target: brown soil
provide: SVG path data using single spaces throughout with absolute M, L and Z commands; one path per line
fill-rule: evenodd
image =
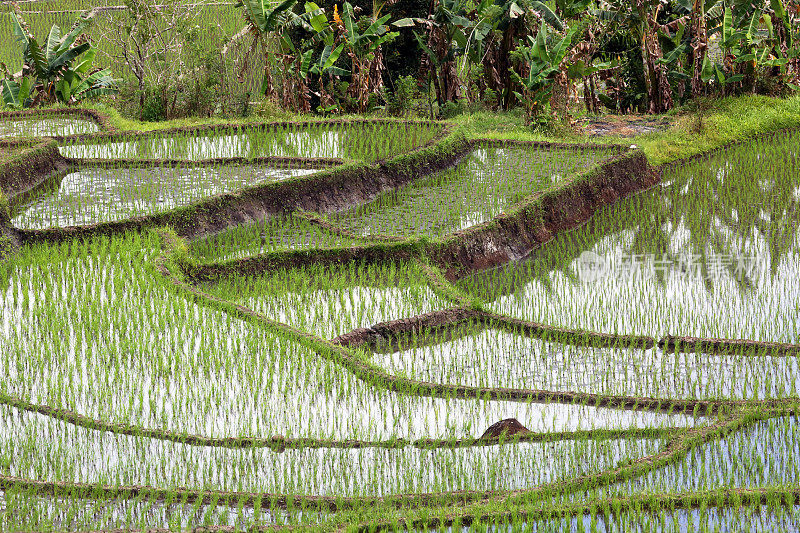
M 576 127 L 580 132 L 589 137 L 597 137 L 616 136 L 624 138 L 628 138 L 643 134 L 668 130 L 675 123 L 668 117 L 658 117 L 647 115 L 604 115 L 600 117 L 585 118 L 577 122 Z

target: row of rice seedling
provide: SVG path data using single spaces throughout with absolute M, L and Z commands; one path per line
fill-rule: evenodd
M 6 531 L 47 531 L 136 529 L 149 530 L 159 526 L 172 531 L 214 526 L 228 526 L 244 532 L 252 527 L 285 524 L 312 523 L 313 513 L 279 511 L 277 517 L 272 516 L 273 511 L 265 509 L 254 510 L 245 506 L 236 508 L 177 502 L 169 503 L 139 498 L 133 500 L 52 498 L 7 490 L 4 498 L 0 495 L 0 523 Z M 438 528 L 443 531 L 484 532 L 488 530 L 502 532 L 546 532 L 650 533 L 715 533 L 723 530 L 732 533 L 759 531 L 794 531 L 794 526 L 800 519 L 800 506 L 773 504 L 764 505 L 716 507 L 717 502 L 709 498 L 706 505 L 690 510 L 664 508 L 657 512 L 629 509 L 618 511 L 609 505 L 607 509 L 599 506 L 594 513 L 558 519 L 529 519 L 522 517 L 501 521 L 477 522 L 469 526 Z
M 722 488 L 743 488 L 780 485 L 788 486 L 800 484 L 800 423 L 795 415 L 757 422 L 721 439 L 707 443 L 695 449 L 681 461 L 659 469 L 655 469 L 640 477 L 602 490 L 602 494 L 627 494 L 639 492 L 673 492 L 707 490 Z
M 204 261 L 219 261 L 236 258 L 241 258 L 275 251 L 305 249 L 320 249 L 346 247 L 363 243 L 354 239 L 332 233 L 319 226 L 301 217 L 286 215 L 234 226 L 217 234 L 193 240 L 189 246 L 189 253 Z
M 291 512 L 262 505 L 252 505 L 192 502 L 180 497 L 164 500 L 146 496 L 108 498 L 99 495 L 89 498 L 66 495 L 55 497 L 39 493 L 32 489 L 20 489 L 12 486 L 0 492 L 0 528 L 4 531 L 93 531 L 126 529 L 135 530 L 150 530 L 161 528 L 177 531 L 213 526 L 227 526 L 242 531 L 252 527 L 303 522 L 312 523 L 325 517 L 319 513 L 306 511 L 300 512 Z
M 133 235 L 123 238 L 98 238 L 84 245 L 27 247 L 3 268 L 5 286 L 0 299 L 0 371 L 8 378 L 2 382 L 2 393 L 107 421 L 215 437 L 273 436 L 373 440 L 397 438 L 477 438 L 492 422 L 513 416 L 535 431 L 693 425 L 695 420 L 687 416 L 622 411 L 581 404 L 572 405 L 419 397 L 412 390 L 395 392 L 367 384 L 341 366 L 304 347 L 279 331 L 243 322 L 224 313 L 195 305 L 170 290 L 148 264 L 159 244 L 154 237 Z M 367 283 L 379 284 L 377 267 L 346 267 L 337 272 L 318 269 L 279 272 L 252 285 L 230 282 L 227 293 L 250 291 L 237 300 L 261 299 L 273 307 L 272 318 L 300 319 L 313 325 L 312 331 L 329 335 L 397 315 L 408 316 L 433 308 L 434 298 L 425 286 L 413 281 L 417 275 L 411 267 L 382 268 L 384 279 L 405 289 L 372 289 Z M 322 276 L 332 288 L 316 291 L 322 285 Z M 329 295 L 321 305 L 319 292 Z M 402 286 L 401 276 L 412 281 Z
M 15 200 L 12 206 L 12 221 L 18 228 L 37 229 L 118 221 L 134 217 L 156 214 L 221 193 L 231 192 L 260 183 L 280 181 L 313 173 L 317 170 L 287 164 L 279 168 L 261 165 L 167 166 L 152 166 L 144 167 L 110 163 L 102 166 L 78 167 L 52 178 L 34 190 Z
M 613 333 L 645 334 L 658 337 L 669 334 L 799 343 L 797 281 L 800 276 L 800 233 L 797 212 L 800 199 L 800 164 L 797 157 L 800 133 L 776 139 L 761 139 L 725 151 L 706 161 L 696 161 L 665 171 L 662 187 L 601 211 L 586 226 L 562 235 L 532 255 L 526 262 L 463 280 L 460 288 L 490 303 L 491 310 L 530 320 Z
M 402 188 L 384 193 L 373 201 L 330 217 L 334 223 L 356 234 L 365 235 L 379 234 L 405 236 L 421 235 L 439 236 L 485 222 L 531 194 L 547 189 L 580 172 L 609 156 L 610 152 L 593 149 L 559 149 L 518 146 L 478 148 L 454 167 L 438 172 Z
M 493 531 L 499 533 L 590 533 L 718 533 L 723 531 L 729 533 L 749 533 L 755 531 L 797 531 L 796 525 L 800 519 L 800 505 L 787 506 L 779 504 L 764 505 L 716 507 L 713 499 L 707 497 L 706 504 L 692 509 L 672 509 L 665 507 L 656 512 L 645 510 L 616 510 L 610 505 L 606 508 L 599 507 L 592 513 L 553 519 L 530 519 L 520 516 L 507 520 L 477 522 L 469 526 L 438 528 L 438 531 L 461 531 L 465 533 Z
M 519 331 L 488 329 L 472 324 L 464 324 L 454 328 L 433 330 L 407 336 L 390 346 L 377 347 L 371 357 L 372 362 L 394 373 L 407 375 L 421 381 L 490 387 L 501 387 L 584 392 L 605 395 L 638 396 L 671 399 L 754 399 L 798 397 L 798 358 L 789 356 L 715 355 L 700 353 L 666 353 L 657 347 L 649 349 L 621 346 L 614 348 L 596 348 L 558 342 L 558 338 L 547 340 L 532 338 Z
M 449 307 L 448 302 L 437 296 L 427 284 L 427 279 L 419 267 L 412 263 L 370 264 L 352 262 L 344 265 L 327 266 L 313 265 L 301 268 L 283 269 L 258 275 L 233 275 L 206 287 L 214 294 L 246 306 L 270 318 L 326 338 L 332 338 L 357 328 L 368 327 L 381 322 L 413 316 Z
M 539 403 L 422 396 L 405 378 L 436 383 L 688 399 L 797 398 L 797 358 L 747 355 L 667 354 L 658 349 L 584 347 L 471 324 L 405 336 L 392 344 L 346 351 L 364 364 L 382 367 L 402 381 L 366 381 L 315 344 L 354 329 L 449 308 L 418 263 L 317 265 L 226 276 L 200 289 L 290 326 L 240 319 L 179 292 L 152 266 L 163 245 L 156 233 L 130 234 L 62 245 L 28 246 L 0 266 L 0 371 L 8 378 L 0 383 L 0 476 L 121 486 L 130 484 L 345 497 L 474 490 L 524 489 L 637 465 L 646 472 L 627 481 L 574 492 L 577 482 L 553 486 L 541 502 L 522 495 L 477 504 L 505 511 L 513 506 L 581 505 L 596 498 L 636 496 L 658 502 L 659 493 L 798 483 L 796 417 L 770 418 L 727 434 L 713 424 L 716 415 L 693 416 L 602 408 L 584 403 Z M 759 141 L 760 152 L 737 147 L 728 158 L 690 164 L 667 174 L 663 189 L 606 211 L 585 227 L 555 240 L 522 265 L 468 278 L 458 286 L 499 312 L 541 322 L 620 333 L 727 336 L 797 342 L 797 220 L 792 210 L 800 201 L 796 163 L 797 135 L 782 141 Z M 98 490 L 96 499 L 51 497 L 12 487 L 0 491 L 0 529 L 66 529 L 82 526 L 182 528 L 223 523 L 244 530 L 255 524 L 318 522 L 332 517 L 303 509 L 276 513 L 262 509 L 269 503 L 158 501 L 146 495 L 116 500 Z M 497 524 L 497 530 L 665 531 L 786 524 L 800 512 L 796 505 L 749 507 L 740 513 L 712 509 L 713 498 L 696 510 L 637 506 L 618 512 L 579 513 L 576 518 L 529 520 L 523 516 Z M 508 184 L 493 189 L 508 205 L 560 178 L 593 161 L 573 151 L 547 156 L 516 148 L 480 148 L 463 182 L 491 187 L 509 175 Z M 303 219 L 290 216 L 244 226 L 191 244 L 195 256 L 215 260 L 268 251 L 352 244 Z M 588 429 L 683 428 L 662 440 L 659 436 L 559 435 L 537 442 L 505 441 L 490 445 L 416 447 L 393 439 L 476 439 L 493 422 L 514 417 L 533 432 L 561 432 Z M 109 176 L 125 169 L 127 186 L 99 176 L 93 190 L 108 205 L 100 215 L 111 218 L 115 200 L 134 190 L 151 206 L 196 193 L 195 178 L 185 174 L 153 176 L 151 183 L 169 183 L 178 193 L 171 197 L 147 186 L 138 169 L 115 166 Z M 699 280 L 686 275 L 687 264 L 646 278 L 638 271 L 625 280 L 616 273 L 626 254 L 657 254 L 666 262 L 689 252 L 698 255 Z M 392 447 L 288 447 L 280 453 L 262 443 L 274 437 L 395 442 Z M 208 437 L 257 439 L 261 444 L 214 447 L 152 437 L 147 428 Z M 683 436 L 709 441 L 657 468 L 637 459 L 674 448 Z M 12 397 L 102 420 L 93 429 L 21 406 Z M 720 257 L 748 258 L 758 252 L 769 260 L 757 270 L 709 267 Z M 241 167 L 205 166 L 208 193 L 227 184 L 225 173 Z M 371 521 L 391 509 L 357 506 L 341 520 Z M 444 225 L 417 233 L 439 236 L 458 227 Z M 90 211 L 87 201 L 65 211 L 71 217 Z M 106 423 L 128 424 L 126 431 L 103 431 Z M 596 260 L 619 250 L 609 268 Z M 480 164 L 506 170 L 481 175 Z M 391 226 L 375 233 L 405 234 Z M 72 192 L 85 201 L 85 188 Z M 185 158 L 198 150 L 182 147 Z
M 47 117 L 5 118 L 0 123 L 0 138 L 9 137 L 30 137 L 63 136 L 80 134 L 95 133 L 99 131 L 99 126 L 92 120 L 74 117 L 47 116 Z
M 99 140 L 73 140 L 60 147 L 61 154 L 71 158 L 112 159 L 146 159 L 197 160 L 238 157 L 245 158 L 269 157 L 338 158 L 353 160 L 373 161 L 407 152 L 432 140 L 441 130 L 441 126 L 433 123 L 393 122 L 356 122 L 349 124 L 321 123 L 315 124 L 301 123 L 278 126 L 233 128 L 221 126 L 213 131 L 200 131 L 188 130 L 163 134 L 153 134 L 115 141 Z
M 119 435 L 87 429 L 49 418 L 0 406 L 0 440 L 6 465 L 6 475 L 57 482 L 76 482 L 117 486 L 153 486 L 170 489 L 185 487 L 194 490 L 275 493 L 340 497 L 475 490 L 479 491 L 523 489 L 607 468 L 658 452 L 661 446 L 660 439 L 581 439 L 546 442 L 523 442 L 500 445 L 427 449 L 410 446 L 399 448 L 343 448 L 291 449 L 278 453 L 269 448 L 232 449 L 219 447 L 201 447 L 140 437 Z

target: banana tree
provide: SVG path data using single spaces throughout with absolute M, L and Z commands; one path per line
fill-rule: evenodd
M 5 105 L 13 107 L 28 107 L 56 102 L 71 104 L 88 98 L 117 93 L 117 80 L 113 79 L 110 69 L 92 68 L 96 52 L 84 33 L 93 21 L 95 10 L 82 15 L 73 25 L 69 32 L 63 36 L 58 24 L 51 27 L 46 43 L 42 45 L 32 34 L 20 14 L 14 11 L 10 14 L 14 38 L 23 45 L 23 68 L 19 76 L 11 76 L 4 64 L 6 78 L 2 83 L 2 92 Z
M 310 15 L 302 26 L 313 35 L 310 39 L 304 41 L 304 45 L 307 49 L 303 52 L 299 69 L 300 77 L 310 85 L 309 77 L 316 76 L 318 80 L 318 91 L 312 93 L 319 97 L 320 103 L 318 111 L 326 113 L 333 111 L 338 107 L 333 97 L 325 87 L 326 81 L 350 75 L 350 71 L 336 65 L 345 47 L 345 41 L 337 44 L 334 29 L 341 20 L 338 15 L 338 9 L 335 8 L 333 19 L 329 21 L 323 10 L 315 2 L 306 2 L 305 9 Z M 323 49 L 314 61 L 314 56 L 318 51 L 319 46 Z
M 759 68 L 770 68 L 785 69 L 789 59 L 788 54 L 784 54 L 773 17 L 766 9 L 755 9 L 746 16 L 737 18 L 735 6 L 727 6 L 724 10 L 723 19 L 718 31 L 720 43 L 723 53 L 722 63 L 712 62 L 707 56 L 704 61 L 701 76 L 705 83 L 717 82 L 724 94 L 728 86 L 737 83 L 742 83 L 751 90 L 755 90 L 755 78 Z
M 424 30 L 424 35 L 414 31 L 414 35 L 423 53 L 422 60 L 422 72 L 427 77 L 429 85 L 433 86 L 437 102 L 441 106 L 460 97 L 460 89 L 461 83 L 457 68 L 457 59 L 468 52 L 470 37 L 476 26 L 469 17 L 469 11 L 471 4 L 469 0 L 432 0 L 427 18 L 408 18 L 399 20 L 393 23 L 396 27 L 418 27 Z M 490 28 L 486 24 L 481 36 L 486 36 Z
M 31 97 L 32 89 L 32 82 L 30 77 L 24 77 L 19 80 L 14 80 L 6 71 L 7 77 L 2 82 L 0 89 L 2 93 L 2 97 L 5 105 L 10 108 L 17 109 L 31 107 L 32 101 Z
M 341 17 L 341 22 L 337 21 L 338 31 L 345 51 L 351 62 L 351 80 L 348 92 L 350 96 L 356 99 L 359 112 L 363 112 L 367 110 L 370 95 L 379 93 L 383 85 L 382 75 L 384 68 L 381 46 L 397 37 L 399 33 L 395 31 L 390 31 L 386 24 L 392 16 L 386 15 L 376 19 L 367 19 L 368 26 L 363 31 L 359 29 L 359 22 L 356 17 L 353 7 L 349 2 L 344 2 Z
M 657 22 L 662 9 L 666 5 L 658 0 L 607 0 L 601 4 L 601 9 L 597 10 L 598 16 L 607 22 L 609 30 L 618 29 L 634 37 L 639 44 L 644 72 L 644 79 L 648 100 L 648 108 L 651 113 L 660 113 L 673 108 L 672 88 L 669 80 L 667 67 L 663 62 L 664 55 L 661 46 L 659 35 L 661 25 Z
M 292 72 L 286 69 L 289 59 L 294 60 L 296 55 L 294 49 L 286 50 L 284 46 L 284 32 L 296 18 L 292 11 L 298 0 L 285 0 L 276 5 L 266 0 L 238 0 L 233 7 L 241 8 L 246 24 L 229 42 L 223 49 L 223 55 L 227 53 L 236 43 L 248 36 L 252 38 L 251 45 L 240 62 L 238 76 L 239 80 L 243 81 L 250 68 L 252 56 L 260 46 L 264 57 L 264 69 L 261 87 L 261 93 L 272 97 L 275 93 L 272 69 L 280 63 L 281 71 L 287 73 Z M 284 88 L 284 95 L 291 94 L 292 88 Z M 293 56 L 287 59 L 287 54 Z
M 558 31 L 564 31 L 566 24 L 545 4 L 536 0 L 493 0 L 485 10 L 488 15 L 485 20 L 489 22 L 491 28 L 486 38 L 486 50 L 481 57 L 487 85 L 498 94 L 498 106 L 504 109 L 510 108 L 515 103 L 511 73 L 520 66 L 514 65 L 511 58 L 511 52 L 530 35 L 537 25 L 545 24 Z
M 551 96 L 554 84 L 566 84 L 567 65 L 563 65 L 575 38 L 581 29 L 580 25 L 576 25 L 568 29 L 564 35 L 559 38 L 551 37 L 547 25 L 542 25 L 535 39 L 529 36 L 529 46 L 518 47 L 514 54 L 529 64 L 530 68 L 527 76 L 523 77 L 512 71 L 512 76 L 517 83 L 523 87 L 523 93 L 517 93 L 518 97 L 526 103 L 526 110 L 529 118 L 536 116 L 541 112 Z

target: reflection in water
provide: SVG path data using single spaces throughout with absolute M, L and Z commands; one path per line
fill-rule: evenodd
M 0 406 L 0 442 L 3 450 L 15 459 L 10 466 L 10 475 L 59 481 L 104 482 L 124 486 L 145 484 L 163 487 L 213 488 L 219 490 L 337 496 L 377 495 L 464 490 L 522 489 L 587 472 L 602 470 L 623 461 L 657 453 L 662 445 L 659 439 L 566 440 L 551 442 L 528 442 L 503 445 L 429 449 L 410 446 L 390 448 L 288 448 L 279 454 L 269 447 L 237 449 L 195 446 L 140 437 L 117 435 L 74 426 L 48 417 Z
M 326 515 L 315 512 L 290 513 L 279 509 L 256 509 L 251 506 L 231 507 L 223 503 L 203 504 L 180 501 L 167 501 L 150 498 L 100 498 L 90 499 L 66 495 L 57 497 L 31 493 L 12 486 L 0 491 L 0 531 L 92 531 L 131 530 L 154 531 L 158 528 L 174 531 L 193 530 L 207 524 L 235 527 L 237 531 L 244 531 L 256 525 L 268 525 L 296 520 L 302 516 L 304 521 L 311 522 L 323 519 Z
M 421 381 L 462 385 L 537 389 L 559 391 L 577 391 L 596 394 L 691 399 L 734 398 L 738 399 L 796 397 L 798 393 L 798 358 L 784 357 L 737 355 L 718 356 L 690 353 L 665 353 L 659 349 L 609 348 L 593 348 L 545 341 L 506 331 L 486 329 L 473 325 L 464 326 L 437 330 L 418 336 L 409 336 L 391 345 L 378 347 L 371 358 L 372 362 L 393 373 L 407 375 Z
M 208 288 L 223 296 L 239 302 L 271 318 L 326 338 L 332 338 L 357 328 L 368 327 L 381 322 L 414 316 L 449 307 L 448 302 L 442 299 L 428 286 L 425 276 L 415 266 L 406 264 L 368 265 L 350 263 L 342 266 L 331 267 L 317 266 L 272 272 L 257 276 L 244 276 L 230 277 Z
M 709 161 L 697 161 L 667 172 L 660 187 L 601 211 L 586 226 L 561 236 L 534 253 L 525 262 L 477 275 L 460 283 L 462 287 L 489 301 L 494 310 L 533 320 L 614 333 L 669 334 L 800 342 L 798 319 L 800 315 L 800 205 L 794 195 L 800 180 L 800 164 L 797 157 L 800 133 L 778 140 L 764 140 L 720 154 Z M 583 274 L 587 252 L 604 267 L 602 275 L 587 280 Z
M 719 532 L 732 533 L 773 532 L 797 533 L 800 529 L 800 506 L 785 506 L 763 505 L 757 506 L 714 507 L 712 506 L 689 510 L 664 508 L 658 512 L 644 512 L 640 510 L 607 513 L 600 509 L 594 514 L 556 519 L 533 521 L 525 521 L 521 523 L 493 525 L 491 529 L 494 533 L 516 533 L 520 531 L 540 533 L 699 533 Z M 471 533 L 472 529 L 466 527 L 460 530 L 464 533 Z
M 695 449 L 679 462 L 651 471 L 638 478 L 608 487 L 604 492 L 624 494 L 648 492 L 691 491 L 736 487 L 787 486 L 800 483 L 800 424 L 797 417 L 775 418 L 758 422 L 724 438 L 707 443 Z
M 433 124 L 376 123 L 372 124 L 332 125 L 328 124 L 296 126 L 275 129 L 249 128 L 238 130 L 230 129 L 209 133 L 190 131 L 178 134 L 147 136 L 114 142 L 72 144 L 60 147 L 62 155 L 73 158 L 128 159 L 157 159 L 192 160 L 238 157 L 245 158 L 272 157 L 339 158 L 371 161 L 406 152 L 429 142 L 440 130 L 440 126 Z
M 13 222 L 17 227 L 33 229 L 87 224 L 119 220 L 160 212 L 220 193 L 229 192 L 266 181 L 278 181 L 315 172 L 311 169 L 284 169 L 250 166 L 221 166 L 217 167 L 153 167 L 147 168 L 125 167 L 103 167 L 79 169 L 47 183 L 32 193 L 16 201 L 13 207 Z
M 218 233 L 191 241 L 189 248 L 191 254 L 208 261 L 222 261 L 235 258 L 241 258 L 279 250 L 320 249 L 324 248 L 347 247 L 360 244 L 358 241 L 329 232 L 320 226 L 300 217 L 288 216 L 274 216 L 269 218 L 235 226 Z
M 259 142 L 250 139 L 248 134 L 185 137 L 153 138 L 98 144 L 68 145 L 60 149 L 63 155 L 74 158 L 100 158 L 104 159 L 119 158 L 131 159 L 140 158 L 198 160 L 231 157 L 255 157 L 270 156 L 293 157 L 343 157 L 336 132 L 326 132 L 313 137 L 309 131 L 272 138 L 272 143 Z
M 141 254 L 112 250 L 106 253 L 47 262 L 22 263 L 15 269 L 10 288 L 0 296 L 0 374 L 4 376 L 2 392 L 56 408 L 68 408 L 91 418 L 216 437 L 269 436 L 375 440 L 398 438 L 478 438 L 492 422 L 513 416 L 534 431 L 694 425 L 699 422 L 690 416 L 628 411 L 584 405 L 544 404 L 476 399 L 422 397 L 367 383 L 342 366 L 268 328 L 252 324 L 188 300 L 157 281 L 146 258 Z M 337 323 L 394 310 L 394 300 L 383 300 L 379 291 L 368 294 L 353 290 L 352 296 L 362 298 L 351 316 L 344 307 L 336 317 Z M 311 318 L 318 312 L 312 294 L 304 299 L 284 298 L 285 305 L 305 310 Z M 319 284 L 340 283 L 338 276 L 319 277 Z M 411 301 L 402 312 L 405 317 L 420 308 Z M 297 278 L 297 284 L 308 284 L 309 278 Z M 417 286 L 408 291 L 422 293 Z
M 31 118 L 5 119 L 0 125 L 0 137 L 12 137 L 33 136 L 37 137 L 48 136 L 66 136 L 87 133 L 94 133 L 99 131 L 99 127 L 94 121 L 69 117 L 52 117 L 50 118 Z

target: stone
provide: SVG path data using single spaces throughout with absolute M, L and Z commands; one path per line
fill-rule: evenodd
M 507 437 L 513 435 L 530 433 L 530 431 L 515 418 L 507 418 L 491 425 L 479 439 L 489 439 L 498 438 L 502 435 Z

